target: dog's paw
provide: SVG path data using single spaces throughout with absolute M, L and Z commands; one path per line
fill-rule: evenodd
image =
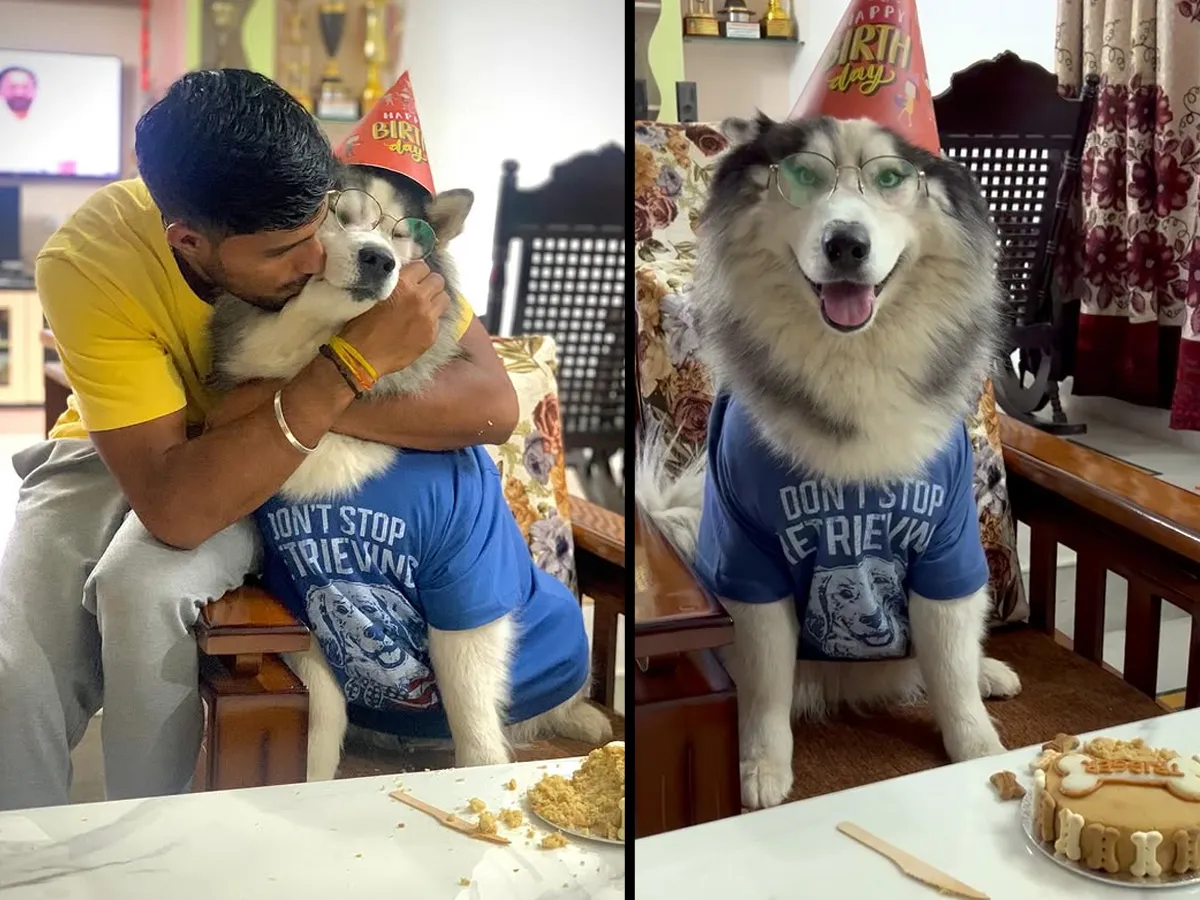
M 507 748 L 501 747 L 490 747 L 478 745 L 456 748 L 455 757 L 455 766 L 459 768 L 505 764 L 511 762 Z
M 790 759 L 776 759 L 764 756 L 756 759 L 746 760 L 741 763 L 741 786 L 743 806 L 749 809 L 762 809 L 776 806 L 782 803 L 790 793 L 793 783 L 793 773 Z
M 981 696 L 986 699 L 1008 699 L 1014 697 L 1020 693 L 1022 687 L 1019 676 L 1007 663 L 985 656 L 981 661 L 980 674 L 980 688 Z
M 961 762 L 1007 752 L 990 720 L 957 725 L 944 732 L 943 737 L 944 746 L 952 762 Z
M 567 715 L 567 719 L 562 730 L 562 736 L 595 745 L 606 743 L 613 738 L 613 729 L 611 721 L 602 710 L 585 701 L 574 703 Z

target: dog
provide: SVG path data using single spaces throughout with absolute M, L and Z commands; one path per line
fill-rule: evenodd
M 971 447 L 962 420 L 974 407 L 999 345 L 1004 299 L 996 278 L 997 236 L 984 198 L 966 168 L 911 144 L 874 122 L 821 117 L 782 123 L 760 117 L 723 123 L 732 147 L 718 165 L 698 230 L 699 246 L 692 294 L 702 354 L 717 386 L 705 453 L 682 460 L 661 425 L 645 430 L 638 449 L 635 490 L 639 504 L 720 598 L 735 624 L 735 642 L 726 660 L 738 689 L 742 800 L 751 809 L 783 803 L 793 786 L 791 717 L 819 719 L 842 705 L 857 708 L 927 699 L 951 760 L 961 761 L 1005 750 L 981 699 L 1017 695 L 1021 681 L 1008 665 L 983 656 L 981 645 L 990 603 L 972 487 Z
M 590 681 L 586 634 L 577 601 L 562 583 L 536 568 L 499 487 L 499 475 L 481 448 L 437 454 L 411 452 L 330 432 L 324 436 L 271 501 L 255 514 L 266 545 L 265 581 L 311 626 L 317 646 L 285 658 L 310 693 L 308 780 L 328 780 L 335 776 L 352 711 L 360 724 L 401 734 L 436 737 L 443 713 L 460 767 L 509 762 L 509 745 L 557 735 L 600 745 L 612 736 L 608 718 L 584 700 Z M 228 295 L 217 298 L 210 326 L 212 353 L 211 387 L 218 393 L 255 379 L 291 379 L 345 323 L 392 294 L 401 265 L 413 258 L 421 222 L 431 224 L 438 241 L 424 261 L 443 277 L 451 300 L 433 345 L 407 368 L 381 377 L 368 396 L 414 394 L 426 388 L 439 369 L 461 355 L 455 326 L 464 312 L 447 246 L 461 231 L 474 197 L 469 190 L 451 190 L 430 197 L 404 176 L 369 167 L 349 165 L 340 175 L 335 201 L 317 233 L 327 255 L 324 271 L 278 311 L 265 310 Z M 478 557 L 477 589 L 455 588 L 443 570 Z M 430 529 L 459 537 L 461 544 L 435 552 L 429 547 L 451 538 L 430 534 Z M 522 677 L 532 697 L 518 710 L 514 691 Z M 553 648 L 531 649 L 544 632 Z M 392 506 L 400 501 L 411 514 L 396 515 Z M 549 671 L 557 681 L 536 682 Z

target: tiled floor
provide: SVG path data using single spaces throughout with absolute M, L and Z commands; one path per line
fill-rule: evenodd
M 17 451 L 41 439 L 43 424 L 43 412 L 39 409 L 0 410 L 0 544 L 6 539 L 12 525 L 15 506 L 20 482 L 7 460 Z M 98 716 L 92 723 L 83 740 L 73 753 L 74 773 L 71 796 L 74 802 L 87 802 L 103 799 L 103 779 L 100 749 L 100 725 L 102 716 Z M 624 712 L 624 652 L 623 629 L 618 631 L 616 695 L 618 712 Z M 573 470 L 568 470 L 568 486 L 572 493 L 583 495 L 579 482 Z M 589 637 L 591 633 L 593 608 L 590 600 L 585 600 L 584 615 Z

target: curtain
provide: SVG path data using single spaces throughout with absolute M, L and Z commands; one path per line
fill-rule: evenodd
M 1075 394 L 1108 396 L 1144 405 L 1170 407 L 1172 428 L 1200 430 L 1200 245 L 1197 183 L 1200 179 L 1200 0 L 1059 0 L 1055 48 L 1058 79 L 1065 93 L 1077 94 L 1087 74 L 1098 73 L 1101 78 L 1099 97 L 1083 154 L 1081 188 L 1062 276 L 1069 284 L 1067 296 L 1081 299 L 1073 388 Z

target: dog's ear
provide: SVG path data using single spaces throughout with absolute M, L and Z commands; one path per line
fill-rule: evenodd
M 462 232 L 465 220 L 473 204 L 473 192 L 467 189 L 454 189 L 437 194 L 429 203 L 429 220 L 436 233 L 439 243 L 444 244 L 450 242 Z
M 724 119 L 720 125 L 720 131 L 735 145 L 750 143 L 769 130 L 776 124 L 770 117 L 759 111 L 753 119 L 744 119 L 733 117 Z

